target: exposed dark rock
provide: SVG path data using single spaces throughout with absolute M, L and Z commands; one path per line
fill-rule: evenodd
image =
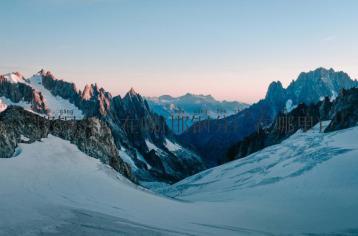
M 333 101 L 332 103 L 328 97 L 314 105 L 313 104 L 309 105 L 301 104 L 296 108 L 287 114 L 280 114 L 276 119 L 273 125 L 266 129 L 260 129 L 229 148 L 227 154 L 225 162 L 245 157 L 264 148 L 281 142 L 293 134 L 299 129 L 308 129 L 320 121 L 331 120 L 331 121 L 327 128 L 321 131 L 329 132 L 356 126 L 358 123 L 358 88 L 353 88 L 348 90 L 342 90 L 338 97 Z M 307 123 L 302 123 L 306 121 L 301 119 L 306 117 L 312 120 Z M 289 126 L 283 126 L 283 122 L 291 121 Z
M 17 103 L 23 101 L 28 103 L 31 104 L 31 108 L 36 112 L 46 114 L 47 110 L 43 97 L 41 93 L 36 91 L 28 85 L 24 83 L 12 83 L 8 81 L 2 76 L 0 74 L 0 96 L 3 96 L 11 100 L 12 102 Z
M 325 131 L 325 132 L 329 132 L 346 128 L 352 127 L 357 125 L 358 119 L 358 88 L 354 88 L 349 90 L 343 90 L 340 95 L 336 100 L 331 110 L 332 121 L 331 122 Z
M 92 157 L 99 159 L 104 163 L 109 165 L 133 181 L 136 181 L 128 165 L 119 157 L 111 132 L 111 131 L 105 123 L 95 118 L 90 118 L 82 120 L 72 120 L 68 121 L 58 120 L 48 120 L 31 112 L 26 111 L 22 108 L 13 106 L 9 106 L 4 112 L 0 113 L 0 158 L 11 158 L 19 142 L 21 142 L 21 136 L 24 136 L 30 140 L 29 142 L 39 141 L 43 138 L 45 138 L 50 134 L 69 141 L 74 144 L 83 152 Z
M 46 72 L 42 69 L 37 75 L 42 77 L 42 84 L 52 95 L 61 97 L 69 101 L 81 110 L 85 117 L 95 117 L 105 123 L 110 129 L 116 148 L 120 150 L 124 148 L 139 169 L 138 173 L 132 173 L 140 178 L 143 176 L 147 180 L 153 181 L 157 178 L 164 181 L 171 182 L 180 180 L 195 172 L 195 173 L 205 168 L 201 160 L 196 154 L 189 150 L 184 149 L 180 152 L 174 153 L 166 149 L 164 144 L 167 138 L 173 141 L 176 139 L 171 133 L 165 123 L 164 118 L 151 112 L 146 101 L 132 89 L 127 94 L 123 99 L 119 96 L 112 97 L 110 93 L 99 87 L 95 84 L 87 85 L 83 91 L 77 90 L 75 84 L 56 79 L 51 72 Z M 151 172 L 147 167 L 147 165 L 139 155 L 146 156 L 149 151 L 145 141 L 148 140 L 163 150 L 158 161 L 164 166 L 170 166 L 170 172 L 165 168 L 159 168 L 155 174 L 154 179 L 150 179 Z M 16 93 L 16 86 L 20 87 L 24 86 L 28 89 L 29 97 L 28 101 L 42 101 L 43 99 L 40 93 L 31 96 L 33 89 L 25 83 L 11 84 L 6 85 L 11 86 L 8 90 Z M 75 136 L 72 132 L 63 130 L 56 135 L 66 138 L 68 135 Z M 75 143 L 87 153 L 94 155 L 91 151 L 91 143 L 88 143 L 89 147 L 86 151 L 86 146 L 81 146 L 82 143 Z M 0 87 L 0 97 L 2 92 L 7 90 Z M 56 128 L 56 121 L 50 127 Z M 9 97 L 14 102 L 19 101 Z M 5 97 L 12 96 L 6 94 Z M 56 129 L 51 129 L 54 133 Z M 36 111 L 39 109 L 32 109 Z
M 246 137 L 243 140 L 232 146 L 228 149 L 225 162 L 239 159 L 258 151 L 266 147 L 277 144 L 286 139 L 300 129 L 306 131 L 328 116 L 330 111 L 326 108 L 333 104 L 327 99 L 316 104 L 307 105 L 303 103 L 298 106 L 288 114 L 279 114 L 272 125 L 268 128 L 258 127 L 257 131 Z
M 293 105 L 297 105 L 303 103 L 307 105 L 315 104 L 325 97 L 333 98 L 340 93 L 341 89 L 347 89 L 358 86 L 358 82 L 351 79 L 345 72 L 337 72 L 332 69 L 317 68 L 319 69 L 305 73 L 301 73 L 296 80 L 292 82 L 285 90 L 280 82 L 273 82 L 269 87 L 266 97 L 262 100 L 237 114 L 223 119 L 198 122 L 185 132 L 179 136 L 180 141 L 190 147 L 198 151 L 205 163 L 209 166 L 215 166 L 225 161 L 227 152 L 229 148 L 257 130 L 258 127 L 262 122 L 264 126 L 270 125 L 275 119 L 277 115 L 284 110 L 288 100 L 291 100 Z M 210 127 L 210 129 L 203 129 L 200 127 Z M 327 107 L 322 110 L 329 109 Z

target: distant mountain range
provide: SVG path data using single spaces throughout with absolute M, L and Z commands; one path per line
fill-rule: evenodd
M 58 79 L 50 72 L 42 70 L 28 79 L 18 73 L 11 73 L 0 76 L 0 121 L 4 124 L 1 128 L 0 157 L 11 157 L 16 154 L 16 149 L 24 136 L 30 142 L 34 142 L 49 135 L 53 135 L 68 140 L 77 145 L 79 149 L 89 155 L 101 160 L 129 178 L 144 185 L 150 182 L 161 182 L 172 183 L 212 166 L 227 162 L 227 151 L 234 146 L 243 146 L 239 142 L 253 133 L 259 128 L 270 127 L 280 112 L 288 113 L 303 103 L 309 105 L 324 100 L 334 101 L 342 90 L 357 87 L 358 83 L 343 72 L 337 72 L 332 69 L 319 68 L 313 71 L 302 73 L 285 89 L 279 81 L 271 83 L 264 99 L 250 106 L 237 102 L 220 102 L 209 96 L 188 94 L 175 98 L 167 95 L 146 100 L 132 89 L 123 97 L 115 96 L 94 84 L 86 85 L 83 91 L 77 89 L 75 84 Z M 186 125 L 191 126 L 183 133 L 176 136 L 169 127 L 171 114 L 201 117 L 201 121 L 189 121 Z M 234 153 L 233 159 L 252 152 L 247 150 L 242 154 Z M 13 106 L 21 106 L 23 110 L 19 109 Z M 76 120 L 69 124 L 69 120 Z
M 224 162 L 228 149 L 233 145 L 254 132 L 260 127 L 270 126 L 276 117 L 281 112 L 288 112 L 301 103 L 310 104 L 316 103 L 327 97 L 332 100 L 340 93 L 342 89 L 349 89 L 358 86 L 357 80 L 352 80 L 349 75 L 341 71 L 337 72 L 332 69 L 319 68 L 313 71 L 301 73 L 296 80 L 291 82 L 287 88 L 283 88 L 281 82 L 272 82 L 269 87 L 265 98 L 236 114 L 220 120 L 204 121 L 196 123 L 179 137 L 182 143 L 198 151 L 208 166 L 215 166 Z
M 3 124 L 0 128 L 0 157 L 11 157 L 16 154 L 16 148 L 24 136 L 30 142 L 34 142 L 49 135 L 53 135 L 68 140 L 77 145 L 79 149 L 91 156 L 99 159 L 112 167 L 133 181 L 142 183 L 156 181 L 172 183 L 195 173 L 205 168 L 201 158 L 194 152 L 187 148 L 182 147 L 166 125 L 162 117 L 150 111 L 147 103 L 141 96 L 132 89 L 123 97 L 113 96 L 108 92 L 94 84 L 86 85 L 83 91 L 77 89 L 75 84 L 57 79 L 51 72 L 42 70 L 29 78 L 24 78 L 19 72 L 11 73 L 0 76 L 0 120 Z M 18 109 L 13 106 L 21 106 L 24 110 Z
M 219 101 L 210 95 L 197 95 L 189 93 L 178 97 L 173 97 L 169 95 L 165 95 L 157 97 L 146 97 L 148 104 L 152 111 L 165 117 L 168 125 L 175 133 L 181 133 L 185 129 L 189 127 L 200 119 L 201 120 L 209 118 L 214 119 L 220 119 L 234 114 L 248 107 L 249 105 L 245 103 L 234 101 Z M 184 128 L 180 121 L 180 117 L 188 117 Z
M 17 73 L 11 73 L 0 77 L 0 197 L 2 201 L 0 216 L 6 220 L 0 221 L 0 235 L 40 235 L 46 234 L 69 235 L 298 235 L 356 235 L 358 225 L 356 220 L 358 188 L 357 170 L 358 160 L 358 94 L 357 81 L 351 80 L 346 73 L 320 68 L 314 71 L 303 73 L 285 89 L 280 82 L 272 82 L 264 99 L 236 114 L 220 119 L 210 119 L 196 123 L 182 135 L 176 136 L 167 127 L 164 118 L 151 111 L 146 100 L 132 89 L 123 97 L 112 95 L 95 84 L 85 86 L 83 91 L 77 90 L 74 84 L 56 78 L 49 72 L 41 71 L 28 79 Z M 294 121 L 288 130 L 282 129 L 281 117 Z M 299 117 L 313 118 L 311 123 L 301 124 Z M 209 166 L 228 161 L 233 162 L 205 170 Z M 204 162 L 193 149 L 197 150 L 205 157 Z

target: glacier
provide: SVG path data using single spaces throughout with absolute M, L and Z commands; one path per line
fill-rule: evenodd
M 61 235 L 65 234 L 88 235 L 223 235 L 334 234 L 353 235 L 358 232 L 358 178 L 356 171 L 358 164 L 358 127 L 322 134 L 317 126 L 307 132 L 299 131 L 280 144 L 268 147 L 243 159 L 238 160 L 207 170 L 183 180 L 171 186 L 166 186 L 154 192 L 133 184 L 111 168 L 79 151 L 75 145 L 54 136 L 50 136 L 32 144 L 20 144 L 15 157 L 8 159 L 0 159 L 0 219 L 0 235 Z

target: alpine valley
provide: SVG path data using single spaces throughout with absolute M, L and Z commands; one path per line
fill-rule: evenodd
M 123 97 L 112 94 L 94 84 L 88 85 L 82 90 L 77 89 L 76 85 L 57 78 L 50 72 L 42 70 L 27 79 L 18 72 L 0 75 L 0 201 L 0 235 L 358 235 L 358 178 L 357 174 L 358 158 L 358 82 L 345 73 L 319 67 L 315 71 L 303 72 L 285 89 L 279 81 L 270 84 L 265 98 L 252 105 L 234 103 L 231 108 L 239 107 L 240 111 L 231 113 L 221 119 L 208 119 L 192 124 L 190 128 L 181 134 L 174 133 L 167 123 L 169 108 L 178 107 L 183 98 L 161 97 L 148 101 L 132 89 Z M 194 99 L 199 104 L 228 107 L 225 102 L 218 102 L 209 96 L 196 96 L 188 94 L 185 99 Z M 282 118 L 292 122 L 282 130 Z M 191 110 L 189 103 L 181 108 Z

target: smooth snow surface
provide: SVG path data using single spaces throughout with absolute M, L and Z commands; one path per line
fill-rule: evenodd
M 327 134 L 319 133 L 316 126 L 311 132 L 298 132 L 282 143 L 265 149 L 244 159 L 235 161 L 200 173 L 162 191 L 166 194 L 178 198 L 178 200 L 167 198 L 150 192 L 134 185 L 107 166 L 79 151 L 76 146 L 53 136 L 32 144 L 20 144 L 17 156 L 9 159 L 0 159 L 0 235 L 168 235 L 279 235 L 316 234 L 320 235 L 333 234 L 355 235 L 358 231 L 358 174 L 358 131 L 358 127 Z
M 32 144 L 19 144 L 21 150 L 17 156 L 9 159 L 0 159 L 0 213 L 0 235 L 142 235 L 236 235 L 239 229 L 232 230 L 227 224 L 237 221 L 225 216 L 227 207 L 201 203 L 197 204 L 173 200 L 149 192 L 130 183 L 123 177 L 109 167 L 104 165 L 97 160 L 87 156 L 78 150 L 76 146 L 52 136 Z M 217 220 L 217 213 L 223 216 Z
M 31 106 L 31 104 L 27 102 L 23 101 L 21 101 L 17 103 L 13 102 L 9 99 L 5 97 L 0 97 L 0 112 L 4 111 L 5 109 L 6 111 L 7 106 L 12 105 L 20 106 L 24 108 L 25 110 L 32 111 Z

